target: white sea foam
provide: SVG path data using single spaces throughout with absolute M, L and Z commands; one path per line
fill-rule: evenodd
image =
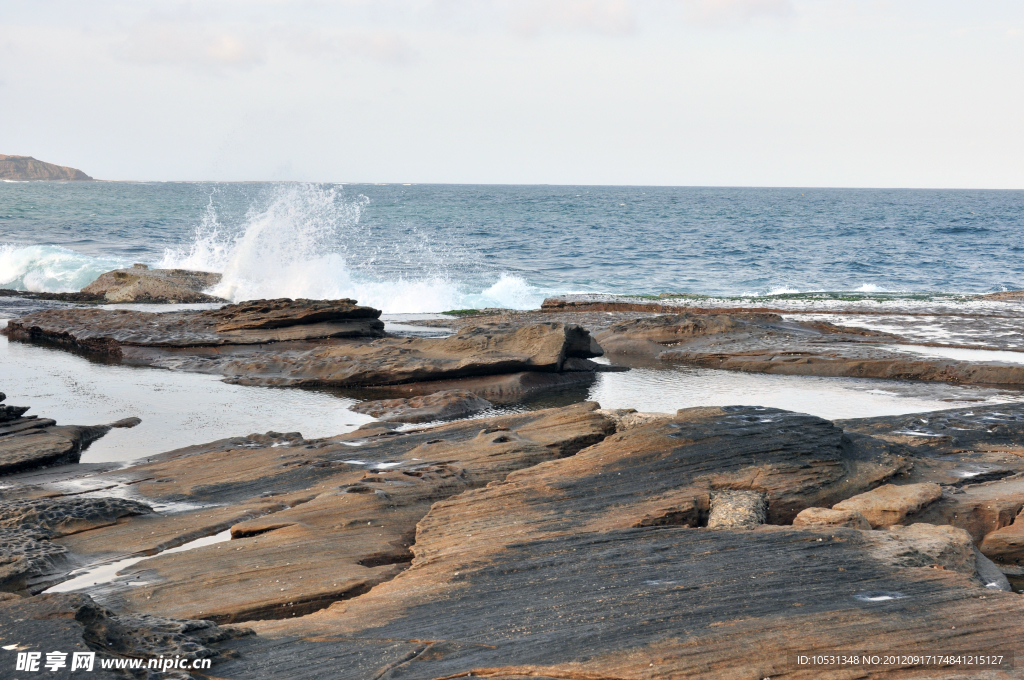
M 855 289 L 855 292 L 867 293 L 871 293 L 888 292 L 885 288 L 874 284 L 866 283 Z
M 0 287 L 37 292 L 71 292 L 80 290 L 106 271 L 123 266 L 125 263 L 113 258 L 96 258 L 56 245 L 41 245 L 19 246 L 11 244 L 0 245 Z

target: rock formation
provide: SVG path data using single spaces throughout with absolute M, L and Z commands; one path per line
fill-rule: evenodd
M 196 644 L 219 654 L 213 676 L 223 678 L 627 677 L 848 677 L 850 669 L 799 669 L 797 653 L 938 650 L 1004 653 L 1024 631 L 1024 602 L 998 570 L 1013 568 L 1015 521 L 1024 501 L 1024 407 L 1010 405 L 838 422 L 761 407 L 696 408 L 665 415 L 601 410 L 593 403 L 402 431 L 380 422 L 334 438 L 306 440 L 299 433 L 252 435 L 187 448 L 93 477 L 152 506 L 174 500 L 192 508 L 171 514 L 80 507 L 78 497 L 50 498 L 61 486 L 12 487 L 0 509 L 0 531 L 25 532 L 3 542 L 32 565 L 34 583 L 53 583 L 74 564 L 89 564 L 126 555 L 147 556 L 88 592 L 113 625 L 214 632 Z M 65 635 L 70 617 L 47 620 L 31 608 L 49 601 L 9 600 L 0 607 L 18 607 L 11 629 L 37 637 Z M 225 636 L 195 619 L 251 625 L 257 636 Z M 229 529 L 231 539 L 181 552 L 163 551 Z M 891 671 L 899 677 L 929 677 L 937 670 L 906 663 Z M 60 529 L 64 517 L 96 517 L 94 525 Z M 960 471 L 985 465 L 988 477 L 964 478 Z M 75 629 L 87 646 L 97 635 Z
M 81 294 L 90 296 L 112 303 L 190 303 L 225 302 L 222 299 L 202 292 L 220 282 L 222 276 L 217 273 L 192 271 L 179 269 L 150 269 L 145 264 L 136 264 L 132 268 L 115 270 L 103 274 L 81 290 Z
M 383 323 L 379 321 L 380 311 L 358 305 L 352 300 L 323 301 L 282 299 L 254 301 L 225 306 L 215 310 L 154 313 L 131 310 L 113 310 L 78 308 L 43 310 L 10 321 L 4 333 L 13 339 L 46 342 L 120 358 L 130 347 L 173 348 L 214 347 L 342 337 L 383 337 Z
M 636 318 L 618 323 L 597 334 L 596 338 L 609 355 L 628 364 L 630 358 L 653 359 L 663 362 L 736 371 L 792 375 L 923 380 L 967 384 L 1010 386 L 1024 386 L 1024 365 L 985 361 L 970 362 L 911 354 L 892 347 L 907 341 L 892 334 L 824 323 L 787 320 L 776 314 L 743 312 L 729 313 L 686 313 Z
M 0 153 L 0 180 L 30 181 L 37 180 L 63 181 L 70 180 L 91 180 L 94 179 L 78 169 L 56 165 L 38 160 L 30 156 L 4 155 Z
M 101 659 L 143 659 L 176 658 L 188 660 L 207 659 L 213 662 L 228 656 L 214 646 L 253 636 L 252 630 L 233 627 L 221 627 L 207 621 L 169 619 L 164 617 L 121 615 L 99 605 L 87 596 L 75 594 L 53 594 L 27 598 L 12 598 L 0 601 L 0 626 L 5 642 L 14 643 L 0 652 L 0 667 L 13 672 L 15 655 L 22 650 L 42 650 L 44 654 L 55 650 L 69 653 L 93 651 Z M 41 670 L 50 678 L 77 678 L 82 676 L 104 680 L 132 678 L 168 678 L 172 680 L 186 680 L 194 676 L 185 671 L 150 672 L 144 669 L 136 672 L 104 670 L 98 660 L 90 671 L 71 672 L 71 663 L 55 671 Z
M 602 349 L 581 326 L 555 322 L 469 326 L 446 338 L 384 336 L 379 310 L 357 306 L 353 300 L 322 301 L 281 299 L 249 301 L 212 310 L 159 313 L 79 308 L 42 310 L 11 320 L 3 332 L 15 340 L 41 342 L 118 358 L 125 362 L 222 375 L 233 383 L 255 385 L 326 386 L 356 388 L 403 386 L 380 391 L 373 399 L 418 397 L 449 390 L 468 390 L 481 399 L 505 402 L 535 391 L 589 383 L 601 366 L 588 360 L 602 354 Z
M 0 405 L 0 476 L 6 475 L 30 469 L 78 462 L 82 452 L 91 443 L 116 427 L 132 427 L 141 422 L 136 418 L 130 418 L 106 425 L 92 426 L 57 426 L 55 420 L 24 415 L 30 408 Z M 6 399 L 6 395 L 0 392 L 0 403 Z
M 466 390 L 448 390 L 423 396 L 363 402 L 350 408 L 354 411 L 371 416 L 381 421 L 396 422 L 419 423 L 463 417 L 483 411 L 492 407 L 491 403 Z

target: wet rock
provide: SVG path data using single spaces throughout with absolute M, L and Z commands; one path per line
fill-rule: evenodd
M 112 426 L 54 426 L 54 421 L 45 419 L 33 420 L 22 419 L 12 422 L 0 432 L 0 475 L 6 475 L 31 469 L 78 462 L 82 453 L 88 445 L 108 432 Z
M 592 383 L 596 371 L 606 368 L 587 360 L 601 355 L 602 349 L 585 329 L 577 325 L 554 322 L 527 324 L 494 324 L 465 327 L 449 337 L 385 337 L 379 311 L 357 305 L 351 300 L 324 301 L 283 299 L 253 301 L 206 311 L 184 311 L 155 314 L 130 310 L 52 309 L 39 311 L 11 320 L 3 332 L 13 339 L 59 345 L 79 351 L 103 354 L 131 364 L 223 375 L 228 382 L 249 385 L 330 386 L 358 389 L 430 382 L 415 392 L 385 395 L 399 397 L 418 396 L 451 389 L 467 389 L 482 399 L 519 398 L 530 392 Z
M 145 265 L 137 264 L 130 268 L 114 270 L 101 275 L 94 281 L 82 289 L 83 294 L 101 297 L 105 302 L 116 303 L 190 303 L 223 302 L 223 299 L 203 292 L 220 282 L 222 276 L 218 273 L 194 271 L 179 269 L 150 269 Z
M 364 430 L 325 440 L 262 436 L 238 438 L 166 454 L 148 463 L 110 473 L 113 479 L 135 481 L 133 491 L 143 498 L 201 504 L 216 503 L 219 510 L 205 509 L 164 517 L 147 515 L 60 539 L 60 543 L 84 560 L 97 560 L 114 553 L 144 554 L 158 545 L 180 545 L 184 536 L 205 527 L 204 536 L 222 527 L 231 529 L 232 540 L 171 554 L 159 554 L 123 570 L 117 579 L 91 591 L 105 604 L 123 611 L 230 622 L 298 617 L 360 595 L 408 568 L 417 524 L 437 501 L 505 478 L 510 472 L 570 455 L 605 438 L 615 430 L 610 420 L 596 413 L 596 403 L 457 423 L 416 431 Z M 202 564 L 202 578 L 197 580 L 196 564 Z M 128 585 L 131 579 L 141 579 L 145 585 Z
M 394 385 L 368 386 L 357 396 L 367 396 L 375 400 L 385 395 L 397 398 L 413 395 L 428 395 L 439 391 L 466 390 L 495 404 L 504 404 L 520 402 L 529 397 L 542 393 L 554 391 L 579 390 L 581 399 L 586 399 L 585 388 L 593 384 L 597 375 L 593 372 L 572 372 L 554 373 L 530 371 L 522 371 L 514 373 L 501 375 L 487 375 L 445 380 L 434 380 Z M 228 379 L 227 382 L 248 383 L 243 379 Z
M 813 507 L 801 511 L 793 521 L 793 526 L 807 526 L 824 527 L 829 526 L 850 528 L 864 530 L 870 530 L 872 527 L 865 517 L 859 512 L 852 510 L 841 510 Z
M 617 431 L 621 431 L 661 421 L 668 421 L 672 419 L 672 415 L 664 413 L 653 413 L 639 412 L 635 409 L 627 409 L 603 409 L 599 410 L 600 413 L 610 418 L 615 422 Z
M 833 509 L 858 512 L 866 518 L 873 528 L 887 527 L 903 523 L 907 516 L 913 514 L 942 497 L 942 488 L 933 482 L 900 486 L 887 484 L 862 494 L 857 495 L 833 505 Z
M 0 591 L 27 593 L 31 582 L 47 574 L 53 573 L 64 563 L 68 553 L 66 548 L 46 540 L 43 533 L 31 530 L 0 528 Z
M 364 402 L 351 407 L 352 411 L 369 415 L 379 420 L 414 423 L 426 422 L 464 417 L 492 408 L 491 403 L 466 390 L 449 390 L 420 397 L 393 399 Z
M 986 587 L 1011 593 L 1013 589 L 1007 577 L 999 566 L 982 553 L 977 547 L 973 547 L 975 558 L 977 576 Z
M 138 501 L 116 498 L 99 498 L 67 497 L 59 498 L 21 499 L 0 501 L 0 528 L 16 529 L 35 533 L 50 538 L 68 535 L 113 524 L 120 518 L 153 512 L 150 507 Z
M 0 625 L 5 641 L 17 645 L 17 650 L 0 652 L 0 663 L 5 668 L 14 668 L 16 651 L 39 651 L 45 654 L 54 650 L 70 653 L 94 651 L 98 658 L 89 677 L 104 678 L 190 678 L 188 672 L 150 673 L 144 671 L 104 671 L 98 659 L 123 658 L 156 658 L 209 659 L 212 665 L 226 656 L 217 646 L 251 637 L 252 630 L 218 626 L 209 621 L 197 620 L 179 620 L 150 616 L 119 615 L 97 604 L 89 596 L 74 594 L 52 594 L 34 597 L 0 601 Z M 69 662 L 66 667 L 54 672 L 44 671 L 48 677 L 61 678 L 80 677 L 82 670 L 71 674 Z
M 112 427 L 133 427 L 142 421 L 137 418 L 127 418 L 108 425 L 92 426 L 56 426 L 55 420 L 23 415 L 30 407 L 0 407 L 0 476 L 37 468 L 78 462 L 83 451 L 94 441 L 106 434 Z M 0 403 L 7 397 L 0 393 Z
M 231 315 L 238 305 L 226 305 L 218 309 L 178 311 L 159 313 L 126 309 L 45 309 L 11 320 L 3 331 L 11 339 L 49 343 L 85 351 L 120 357 L 131 347 L 215 347 L 347 337 L 380 337 L 384 335 L 384 324 L 373 315 L 380 315 L 379 310 L 348 305 L 348 300 L 334 308 L 332 321 L 303 323 L 303 319 L 325 312 L 323 300 L 256 300 L 243 304 L 238 316 Z M 266 303 L 268 328 L 258 328 L 254 311 L 259 303 Z M 234 330 L 218 330 L 222 323 L 228 325 L 241 324 L 247 327 Z M 347 318 L 338 317 L 342 308 L 350 310 Z M 138 363 L 148 363 L 142 355 Z
M 242 330 L 281 328 L 329 322 L 351 321 L 359 319 L 372 320 L 379 319 L 380 311 L 369 307 L 359 306 L 353 299 L 326 300 L 296 299 L 282 298 L 278 299 L 248 301 L 230 305 L 204 313 L 208 317 L 217 319 L 216 330 L 221 333 Z
M 591 354 L 588 333 L 580 327 L 556 323 L 518 327 L 498 326 L 468 328 L 448 338 L 385 338 L 371 342 L 337 341 L 307 350 L 253 349 L 184 358 L 176 355 L 152 360 L 153 365 L 182 370 L 194 370 L 225 375 L 230 383 L 252 385 L 328 386 L 356 388 L 425 382 L 430 384 L 428 393 L 455 388 L 468 389 L 481 398 L 491 400 L 491 392 L 468 385 L 439 386 L 439 382 L 474 377 L 474 382 L 490 383 L 500 391 L 505 386 L 516 388 L 580 383 L 593 380 L 594 372 L 580 371 L 559 373 L 573 352 Z M 556 379 L 504 381 L 494 376 L 521 373 L 558 374 Z
M 710 493 L 710 512 L 707 525 L 708 529 L 727 529 L 752 528 L 765 523 L 767 508 L 767 500 L 765 494 L 754 491 L 718 491 Z
M 705 310 L 622 321 L 597 334 L 596 338 L 611 355 L 628 360 L 630 356 L 707 368 L 788 375 L 904 379 L 970 384 L 1024 386 L 1024 366 L 980 359 L 974 362 L 912 355 L 886 345 L 907 344 L 907 339 L 887 333 L 814 321 L 789 320 L 775 314 L 735 311 Z
M 632 319 L 618 323 L 598 334 L 596 338 L 603 348 L 611 354 L 636 354 L 657 356 L 667 348 L 700 337 L 718 335 L 765 324 L 782 324 L 783 318 L 775 314 L 706 314 L 684 313 L 680 314 Z
M 126 347 L 188 348 L 229 346 L 343 337 L 379 337 L 383 335 L 383 324 L 378 318 L 380 311 L 354 305 L 351 301 L 261 300 L 226 306 L 215 310 L 154 313 L 137 311 L 76 308 L 42 310 L 11 320 L 3 332 L 13 339 L 53 344 L 121 358 Z

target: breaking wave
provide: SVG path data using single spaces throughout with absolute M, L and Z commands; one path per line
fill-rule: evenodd
M 450 277 L 442 262 L 435 264 L 433 271 L 411 264 L 409 274 L 395 273 L 404 264 L 434 260 L 408 251 L 430 249 L 417 234 L 404 234 L 397 226 L 392 234 L 372 233 L 360 227 L 359 218 L 368 200 L 362 196 L 347 200 L 338 188 L 313 185 L 279 186 L 264 209 L 250 209 L 242 224 L 233 229 L 220 223 L 212 199 L 187 245 L 166 250 L 156 266 L 221 272 L 223 281 L 208 292 L 234 301 L 282 297 L 324 299 L 351 298 L 389 313 L 435 312 L 463 308 L 479 307 L 536 308 L 545 294 L 521 277 L 505 273 L 475 285 Z
M 40 245 L 20 246 L 5 244 L 0 246 L 0 287 L 4 288 L 37 292 L 75 292 L 92 282 L 101 274 L 127 264 L 118 259 L 92 257 L 63 247 L 52 245 Z

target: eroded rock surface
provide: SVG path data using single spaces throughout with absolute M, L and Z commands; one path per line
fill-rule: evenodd
M 1024 497 L 1014 445 L 1019 406 L 1003 405 L 998 417 L 980 407 L 927 415 L 930 423 L 986 424 L 991 432 L 968 429 L 964 441 L 897 434 L 905 420 L 865 419 L 838 424 L 810 416 L 759 407 L 686 408 L 672 415 L 606 411 L 584 405 L 402 431 L 379 421 L 337 438 L 307 440 L 297 433 L 241 436 L 162 455 L 140 465 L 96 475 L 95 481 L 114 485 L 152 503 L 183 502 L 196 509 L 165 515 L 150 513 L 54 540 L 77 560 L 97 560 L 120 554 L 153 555 L 88 593 L 120 616 L 154 615 L 250 624 L 259 635 L 210 645 L 239 652 L 216 666 L 218 678 L 444 678 L 470 675 L 500 678 L 800 677 L 793 655 L 817 651 L 951 649 L 998 653 L 1024 632 L 1024 602 L 974 544 L 1012 522 Z M 940 497 L 915 508 L 900 504 L 900 525 L 869 531 L 860 512 L 828 508 L 880 488 L 882 501 L 894 495 L 903 500 L 940 488 Z M 1008 473 L 968 485 L 954 472 L 981 454 Z M 232 539 L 169 555 L 160 551 L 228 528 Z M 908 666 L 893 670 L 894 677 L 932 677 L 933 670 Z M 815 670 L 809 677 L 849 677 L 847 671 Z
M 4 331 L 12 339 L 55 344 L 86 352 L 100 353 L 128 363 L 223 375 L 230 382 L 248 385 L 277 385 L 363 389 L 419 383 L 418 387 L 380 393 L 378 397 L 410 398 L 455 389 L 472 391 L 479 399 L 510 401 L 538 391 L 590 383 L 601 366 L 588 360 L 602 354 L 602 349 L 583 327 L 553 321 L 526 325 L 498 324 L 466 327 L 448 337 L 385 337 L 379 311 L 357 305 L 351 300 L 324 301 L 283 299 L 251 301 L 214 310 L 170 312 L 158 314 L 128 310 L 74 309 L 47 309 L 12 320 Z
M 793 526 L 815 526 L 822 527 L 827 526 L 844 527 L 865 530 L 869 530 L 873 527 L 862 514 L 854 510 L 840 510 L 825 508 L 806 508 L 797 515 L 793 522 Z
M 120 518 L 135 515 L 147 514 L 153 511 L 150 507 L 138 501 L 118 498 L 65 497 L 67 498 L 54 498 L 22 499 L 0 501 L 0 527 L 35 532 L 50 538 L 64 536 L 113 524 Z
M 352 411 L 368 415 L 385 422 L 397 422 L 418 423 L 451 419 L 468 416 L 492 408 L 491 403 L 466 390 L 450 390 L 419 397 L 392 399 L 363 402 L 352 407 Z
M 224 299 L 202 292 L 220 282 L 222 276 L 217 273 L 175 269 L 150 269 L 145 265 L 137 264 L 130 268 L 114 270 L 103 274 L 82 289 L 80 293 L 100 298 L 109 303 L 190 303 L 224 302 Z
M 153 616 L 121 615 L 99 605 L 87 596 L 76 594 L 53 594 L 0 601 L 0 641 L 15 648 L 0 650 L 0 667 L 7 671 L 14 670 L 17 651 L 41 652 L 45 661 L 46 653 L 56 650 L 68 653 L 68 661 L 72 652 L 95 652 L 98 659 L 106 659 L 178 657 L 189 660 L 210 659 L 212 665 L 226 656 L 216 645 L 252 637 L 252 631 L 242 628 L 218 626 L 207 620 L 179 620 Z M 158 677 L 183 679 L 194 677 L 182 671 L 149 674 L 145 669 L 138 671 L 104 671 L 97 659 L 91 672 L 84 671 L 70 672 L 71 664 L 54 672 L 42 669 L 48 678 L 136 678 L 145 679 Z
M 254 623 L 259 636 L 240 648 L 241 656 L 221 666 L 221 677 L 238 678 L 271 664 L 288 650 L 304 677 L 436 678 L 475 675 L 498 677 L 798 677 L 795 654 L 838 649 L 891 650 L 904 645 L 961 645 L 975 651 L 1006 649 L 1005 625 L 1024 632 L 1024 603 L 1018 595 L 987 586 L 967 531 L 918 524 L 882 532 L 832 526 L 705 529 L 710 497 L 722 490 L 758 490 L 769 499 L 768 517 L 787 517 L 797 504 L 791 499 L 829 496 L 850 473 L 849 460 L 865 461 L 864 452 L 844 451 L 841 433 L 832 438 L 825 424 L 781 418 L 779 413 L 738 408 L 683 410 L 670 423 L 651 423 L 619 432 L 572 456 L 511 473 L 505 480 L 437 502 L 418 526 L 411 567 L 363 595 L 301 618 Z M 328 677 L 325 662 L 343 653 L 349 664 Z M 849 671 L 814 670 L 813 677 L 848 677 Z M 927 677 L 930 671 L 905 667 L 897 671 Z
M 613 423 L 595 412 L 595 403 L 453 424 L 417 431 L 366 428 L 342 437 L 312 441 L 279 435 L 241 438 L 167 454 L 143 465 L 102 475 L 102 479 L 125 480 L 140 498 L 217 505 L 217 510 L 204 509 L 166 516 L 150 515 L 59 539 L 59 543 L 86 561 L 120 553 L 151 554 L 189 539 L 230 528 L 233 539 L 184 552 L 154 556 L 124 570 L 114 581 L 93 593 L 103 602 L 124 611 L 233 622 L 301 616 L 364 593 L 408 567 L 417 524 L 438 500 L 503 479 L 509 472 L 573 454 L 614 432 Z M 203 564 L 201 584 L 196 582 L 196 564 Z M 130 580 L 140 578 L 148 584 L 128 586 Z

